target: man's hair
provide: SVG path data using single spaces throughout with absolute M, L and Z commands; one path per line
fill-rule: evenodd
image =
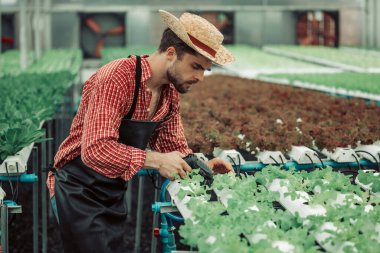
M 182 41 L 171 29 L 167 28 L 166 28 L 163 33 L 160 44 L 158 49 L 160 53 L 161 53 L 165 52 L 168 47 L 173 46 L 176 50 L 177 56 L 180 61 L 185 53 L 196 55 L 199 53 Z

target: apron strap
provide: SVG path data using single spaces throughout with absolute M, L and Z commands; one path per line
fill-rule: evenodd
M 139 90 L 140 90 L 141 80 L 142 71 L 141 66 L 141 58 L 140 56 L 136 56 L 136 61 L 135 80 L 135 86 L 133 102 L 130 109 L 128 113 L 125 117 L 125 119 L 131 119 L 136 107 Z
M 133 102 L 130 109 L 128 113 L 123 119 L 131 119 L 135 110 L 137 102 L 139 92 L 141 84 L 142 69 L 141 66 L 141 58 L 140 56 L 136 56 L 136 61 L 135 80 L 135 86 Z M 166 115 L 165 119 L 169 116 L 172 110 L 172 101 L 169 106 L 168 114 Z M 127 56 L 130 57 L 131 55 Z

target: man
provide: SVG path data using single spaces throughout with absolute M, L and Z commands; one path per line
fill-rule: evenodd
M 49 174 L 48 185 L 53 206 L 57 213 L 65 252 L 121 252 L 123 234 L 125 230 L 126 208 L 123 200 L 126 184 L 142 167 L 157 169 L 161 176 L 172 179 L 177 175 L 183 178 L 192 169 L 182 158 L 191 153 L 185 138 L 179 112 L 179 93 L 185 93 L 191 89 L 193 85 L 203 80 L 205 71 L 211 68 L 212 62 L 223 64 L 233 61 L 233 56 L 222 46 L 223 36 L 214 26 L 201 17 L 185 12 L 179 19 L 165 11 L 160 11 L 161 16 L 169 28 L 164 31 L 158 51 L 149 56 L 134 56 L 113 61 L 99 69 L 84 85 L 80 106 L 72 124 L 69 135 L 59 148 L 54 161 L 55 172 Z M 231 165 L 214 158 L 209 165 L 224 164 L 227 171 L 232 169 Z M 147 144 L 152 151 L 146 151 Z

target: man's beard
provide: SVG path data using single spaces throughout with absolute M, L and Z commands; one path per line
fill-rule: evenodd
M 182 94 L 187 93 L 192 84 L 196 83 L 198 81 L 188 81 L 186 82 L 181 79 L 176 75 L 171 72 L 172 68 L 171 67 L 168 71 L 167 69 L 167 77 L 170 82 L 171 83 L 172 83 L 178 92 Z

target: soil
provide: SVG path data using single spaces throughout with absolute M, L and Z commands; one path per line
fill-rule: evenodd
M 350 99 L 331 96 L 324 93 L 286 86 L 270 84 L 258 81 L 221 75 L 213 75 L 208 77 L 200 84 L 182 98 L 182 106 L 181 110 L 185 132 L 190 147 L 196 152 L 200 152 L 211 155 L 215 146 L 227 149 L 241 149 L 253 153 L 259 150 L 266 150 L 287 152 L 291 149 L 291 145 L 299 145 L 332 151 L 335 147 L 355 147 L 357 143 L 370 144 L 380 139 L 380 107 L 373 103 L 369 103 L 360 99 Z
M 291 145 L 303 145 L 311 147 L 314 141 L 316 146 L 321 149 L 325 147 L 330 150 L 336 147 L 355 146 L 357 142 L 370 143 L 380 139 L 380 106 L 357 99 L 348 99 L 335 97 L 320 93 L 284 86 L 275 85 L 246 79 L 220 75 L 214 75 L 206 78 L 204 82 L 183 97 L 181 110 L 185 132 L 190 146 L 194 152 L 202 152 L 210 156 L 214 147 L 219 147 L 231 149 L 236 148 L 248 153 L 252 153 L 258 149 L 288 151 Z M 10 252 L 33 252 L 32 217 L 32 184 L 20 184 L 18 202 L 23 208 L 23 213 L 10 218 L 9 233 Z M 145 185 L 144 204 L 141 245 L 141 252 L 146 253 L 150 251 L 153 214 L 151 210 L 151 205 L 154 201 L 154 188 L 147 178 Z M 52 215 L 48 217 L 48 238 L 47 253 L 58 253 L 63 252 L 57 223 Z M 132 221 L 128 224 L 126 239 L 128 247 L 128 252 L 133 252 L 136 215 L 137 177 L 133 179 L 133 196 L 134 196 Z M 2 186 L 9 191 L 6 181 Z M 41 250 L 41 224 L 40 226 L 40 246 Z M 176 249 L 186 249 L 183 245 Z M 177 235 L 177 245 L 179 240 Z

